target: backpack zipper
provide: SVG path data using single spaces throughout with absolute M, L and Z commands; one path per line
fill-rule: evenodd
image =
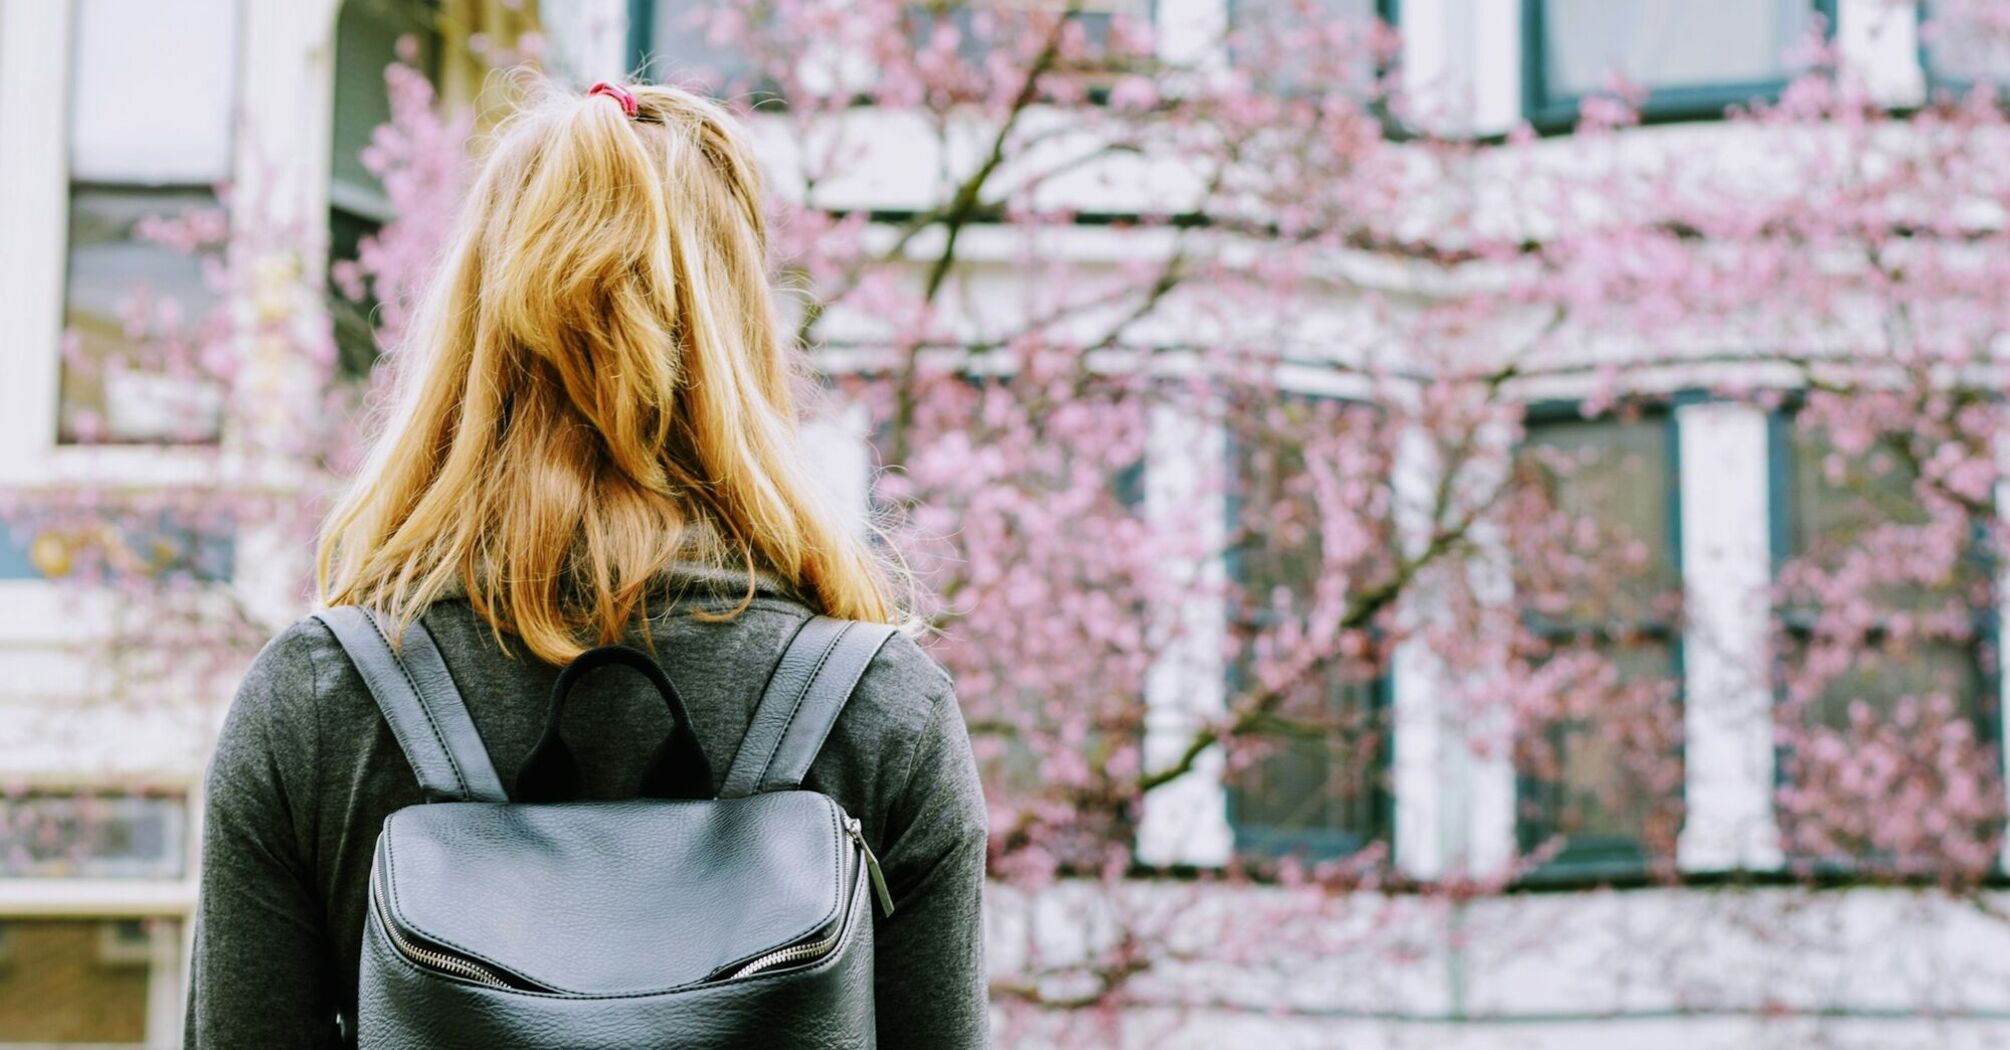
M 417 964 L 493 987 L 507 990 L 516 987 L 487 967 L 469 960 L 418 946 L 407 939 L 391 919 L 385 906 L 381 884 L 384 877 L 380 871 L 371 881 L 371 897 L 380 922 L 396 949 L 409 960 Z
M 894 910 L 894 905 L 879 863 L 864 837 L 860 820 L 847 814 L 844 818 L 845 830 L 857 845 L 862 854 L 873 887 L 884 916 L 890 916 Z
M 723 979 L 736 979 L 781 966 L 818 959 L 835 949 L 849 925 L 849 903 L 847 912 L 826 936 L 816 941 L 781 948 L 758 957 L 726 974 Z M 846 815 L 843 822 L 846 833 L 857 845 L 878 899 L 886 914 L 892 914 L 893 904 L 877 860 L 864 838 L 861 823 L 857 818 Z
M 780 949 L 758 957 L 727 974 L 724 979 L 734 979 L 751 975 L 780 966 L 815 959 L 827 954 L 835 948 L 845 929 L 845 923 L 840 922 L 821 940 Z

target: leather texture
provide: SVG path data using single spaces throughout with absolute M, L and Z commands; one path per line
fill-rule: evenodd
M 541 735 L 516 780 L 513 799 L 523 802 L 562 801 L 578 797 L 580 777 L 575 758 L 562 736 L 562 710 L 573 688 L 588 674 L 606 667 L 626 667 L 643 675 L 656 688 L 673 720 L 673 726 L 646 764 L 637 792 L 639 796 L 663 798 L 710 798 L 712 777 L 710 762 L 695 734 L 689 712 L 673 683 L 649 653 L 626 645 L 608 645 L 584 652 L 563 670 L 553 686 Z
M 895 629 L 891 626 L 818 615 L 807 620 L 792 639 L 771 676 L 718 795 L 722 798 L 741 798 L 760 792 L 787 790 L 799 787 L 861 676 Z
M 401 956 L 374 917 L 365 927 L 359 1009 L 359 1046 L 371 1050 L 741 1050 L 866 1050 L 876 1043 L 872 989 L 874 940 L 862 870 L 850 888 L 849 925 L 838 949 L 814 963 L 654 995 L 610 998 L 548 995 L 494 988 L 425 971 Z
M 612 801 L 508 801 L 432 637 L 416 622 L 400 662 L 369 612 L 342 606 L 319 614 L 358 668 L 432 803 L 396 811 L 379 833 L 371 883 L 382 892 L 364 923 L 356 1043 L 363 1050 L 749 1048 L 851 1050 L 875 1045 L 871 908 L 867 865 L 844 810 L 828 795 L 797 789 L 839 714 L 892 627 L 816 616 L 797 632 L 772 673 L 726 780 L 730 789 L 715 799 L 682 797 L 711 777 L 681 701 L 659 666 L 641 651 L 609 646 L 585 654 L 560 675 L 533 766 L 553 765 L 538 791 L 564 791 L 570 753 L 557 733 L 563 699 L 580 677 L 603 665 L 626 664 L 650 677 L 678 722 L 643 778 L 659 797 Z M 815 944 L 815 953 L 740 977 L 738 969 L 779 949 Z M 500 987 L 456 974 L 471 963 L 512 986 Z
M 843 828 L 840 807 L 820 793 L 798 790 L 727 801 L 629 800 L 539 804 L 449 803 L 406 808 L 388 818 L 378 841 L 379 886 L 389 890 L 387 905 L 401 932 L 555 991 L 591 995 L 641 995 L 699 981 L 722 968 L 810 938 L 836 923 L 846 898 L 855 848 Z
M 429 801 L 505 801 L 507 796 L 476 728 L 429 631 L 415 619 L 401 639 L 402 655 L 392 649 L 376 614 L 357 606 L 337 606 L 313 614 L 331 630 L 359 671 L 396 738 Z

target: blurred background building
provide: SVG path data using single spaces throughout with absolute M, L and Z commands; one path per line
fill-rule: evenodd
M 537 32 L 548 63 L 585 81 L 622 70 L 735 61 L 681 26 L 678 0 L 0 0 L 0 411 L 0 480 L 18 491 L 78 484 L 143 493 L 187 475 L 186 446 L 218 441 L 186 420 L 217 417 L 201 384 L 89 369 L 133 337 L 114 301 L 135 281 L 202 302 L 200 264 L 134 235 L 141 217 L 214 202 L 216 184 L 292 211 L 274 218 L 323 231 L 338 260 L 390 217 L 384 188 L 358 158 L 392 107 L 383 72 L 409 38 L 407 58 L 450 103 L 479 103 L 490 51 Z M 1734 1046 L 1764 1009 L 1695 1012 L 1622 959 L 1629 938 L 1692 942 L 1688 965 L 1731 981 L 1784 978 L 1832 991 L 1837 1037 L 1878 1042 L 1908 1024 L 1915 1003 L 1890 985 L 1935 972 L 1960 985 L 1965 956 L 2010 958 L 2005 927 L 1936 914 L 1934 941 L 1907 940 L 1920 924 L 1905 893 L 1873 889 L 1834 921 L 1885 930 L 1886 959 L 1782 957 L 1711 898 L 1710 873 L 1783 865 L 1771 816 L 1771 743 L 1762 722 L 1685 721 L 1687 810 L 1676 859 L 1693 885 L 1628 889 L 1642 867 L 1640 813 L 1608 812 L 1574 826 L 1567 849 L 1505 907 L 1571 947 L 1523 965 L 1511 939 L 1461 941 L 1459 930 L 1417 930 L 1401 977 L 1374 989 L 1295 984 L 1272 1006 L 1223 1005 L 1183 1019 L 1211 1045 Z M 108 682 L 86 642 L 120 613 L 116 595 L 84 600 L 51 582 L 72 573 L 72 536 L 0 535 L 0 785 L 0 1046 L 60 1044 L 174 1046 L 179 1036 L 202 766 L 215 708 L 137 703 L 131 697 L 175 688 L 173 677 Z M 1918 105 L 1934 86 L 2010 77 L 2001 54 L 1921 42 L 1919 4 L 1838 0 L 1328 0 L 1335 12 L 1387 19 L 1401 31 L 1400 64 L 1446 126 L 1479 137 L 1503 135 L 1522 122 L 1560 136 L 1615 63 L 1646 90 L 1638 136 L 1713 136 L 1723 106 L 1777 92 L 1792 74 L 1790 46 L 1818 18 L 1831 19 L 1840 53 L 1891 107 Z M 1336 775 L 1330 754 L 1297 753 L 1234 775 L 1209 765 L 1154 798 L 1136 842 L 1145 863 L 1207 869 L 1239 851 L 1305 848 L 1325 857 L 1383 843 L 1403 876 L 1426 880 L 1503 857 L 1547 836 L 1545 798 L 1592 792 L 1611 771 L 1594 749 L 1574 751 L 1553 783 L 1520 779 L 1506 757 L 1459 757 L 1421 732 Z M 1640 417 L 1591 419 L 1538 407 L 1530 441 L 1622 456 L 1601 512 L 1621 520 L 1694 603 L 1735 606 L 1744 588 L 1769 578 L 1778 550 L 1810 542 L 1832 516 L 1806 451 L 1761 408 L 1699 402 Z M 1087 0 L 1085 18 L 1121 11 L 1153 22 L 1164 49 L 1192 49 L 1263 7 L 1245 0 Z M 213 538 L 187 555 L 252 606 L 284 609 L 265 573 L 277 537 Z M 2010 1029 L 2010 984 L 1961 991 L 1928 1043 L 1986 1046 Z M 1649 652 L 1688 680 L 1765 698 L 1765 683 L 1737 684 L 1721 645 L 1685 648 L 1676 631 Z M 884 177 L 861 179 L 865 205 L 897 213 L 929 202 L 902 198 L 912 160 L 893 142 L 874 154 Z M 1398 668 L 1349 702 L 1412 709 L 1432 704 L 1430 675 L 1407 675 Z M 862 499 L 867 457 L 860 435 L 834 430 L 820 446 L 841 486 Z M 1994 711 L 2001 678 L 1969 652 L 1936 656 L 1967 680 L 1974 710 Z M 92 828 L 84 850 L 4 830 L 68 822 Z M 1591 395 L 1590 379 L 1554 383 L 1542 403 L 1568 407 Z M 1289 560 L 1256 557 L 1237 570 L 1290 573 Z M 336 317 L 338 342 L 354 347 L 358 318 Z M 284 493 L 285 479 L 247 476 L 240 483 Z

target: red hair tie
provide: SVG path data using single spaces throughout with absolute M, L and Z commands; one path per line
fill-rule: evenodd
M 639 108 L 636 98 L 626 89 L 606 81 L 594 83 L 587 93 L 589 96 L 605 94 L 615 99 L 620 105 L 625 115 L 631 118 L 638 116 Z

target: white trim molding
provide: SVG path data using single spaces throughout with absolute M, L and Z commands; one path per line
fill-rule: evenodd
M 1772 806 L 1775 770 L 1770 680 L 1770 491 L 1767 413 L 1759 407 L 1727 402 L 1679 404 L 1675 409 L 1680 491 L 1710 496 L 1680 500 L 1681 559 L 1685 615 L 1683 636 L 1686 814 L 1677 847 L 1678 865 L 1686 872 L 1775 869 L 1784 862 Z

